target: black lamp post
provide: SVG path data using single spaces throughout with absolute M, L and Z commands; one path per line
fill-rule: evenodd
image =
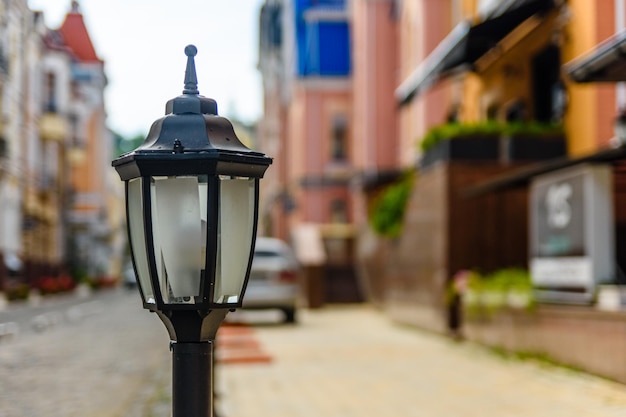
M 126 210 L 131 253 L 144 308 L 157 313 L 168 330 L 173 354 L 173 417 L 212 417 L 212 360 L 213 344 L 217 330 L 229 310 L 241 307 L 249 273 L 257 228 L 259 180 L 272 162 L 271 158 L 247 148 L 238 139 L 230 122 L 217 114 L 217 102 L 199 95 L 194 60 L 197 50 L 192 44 L 185 48 L 187 63 L 183 95 L 166 102 L 166 116 L 154 122 L 144 143 L 132 152 L 123 155 L 111 162 L 126 186 Z

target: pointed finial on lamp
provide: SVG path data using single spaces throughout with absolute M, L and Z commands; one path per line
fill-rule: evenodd
M 199 93 L 197 86 L 197 78 L 196 73 L 195 62 L 194 58 L 197 53 L 197 48 L 193 45 L 189 45 L 185 47 L 185 53 L 187 56 L 187 64 L 185 74 L 185 87 L 182 94 L 198 95 Z
M 193 45 L 187 45 L 184 50 L 187 57 L 183 94 L 175 98 L 168 101 L 166 105 L 165 114 L 168 115 L 172 113 L 178 115 L 189 114 L 218 115 L 216 100 L 206 97 L 200 95 L 197 86 L 197 78 L 194 58 L 197 53 L 197 48 Z

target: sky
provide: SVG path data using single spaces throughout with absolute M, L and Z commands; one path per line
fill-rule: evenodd
M 262 110 L 261 78 L 256 68 L 258 57 L 258 18 L 262 0 L 80 0 L 80 7 L 96 51 L 105 62 L 105 72 L 109 81 L 105 94 L 109 128 L 127 137 L 147 133 L 152 122 L 163 116 L 166 101 L 183 93 L 186 59 L 184 47 L 193 43 L 197 48 L 196 64 L 199 94 L 216 99 L 219 114 L 231 118 L 237 118 L 245 122 L 252 122 L 260 117 Z M 59 27 L 70 8 L 71 0 L 28 0 L 30 9 L 43 11 L 46 24 L 51 30 Z

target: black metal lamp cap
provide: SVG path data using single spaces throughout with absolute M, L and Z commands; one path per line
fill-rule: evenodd
M 195 63 L 195 57 L 198 51 L 195 45 L 187 45 L 184 50 L 187 60 L 185 74 L 183 95 L 177 97 L 167 102 L 166 107 L 166 114 L 193 114 L 218 115 L 217 104 L 215 100 L 199 95 L 198 84 Z
M 166 115 L 153 123 L 143 144 L 133 151 L 123 155 L 112 162 L 119 174 L 121 179 L 125 181 L 142 176 L 159 175 L 187 175 L 201 173 L 211 175 L 228 175 L 261 178 L 273 160 L 262 153 L 251 150 L 239 140 L 230 121 L 217 115 L 217 104 L 215 100 L 198 95 L 197 80 L 194 57 L 197 53 L 196 46 L 188 45 L 185 49 L 187 60 L 183 94 L 166 102 Z
M 198 95 L 199 93 L 197 86 L 197 78 L 194 58 L 197 53 L 197 48 L 193 45 L 187 45 L 185 48 L 185 53 L 187 57 L 187 64 L 185 74 L 185 89 L 183 90 L 183 94 Z

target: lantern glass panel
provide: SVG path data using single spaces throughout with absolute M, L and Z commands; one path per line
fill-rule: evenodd
M 152 218 L 155 261 L 163 302 L 170 304 L 192 304 L 200 302 L 201 286 L 206 262 L 207 194 L 207 176 L 172 176 L 170 177 L 152 177 L 151 186 Z
M 252 242 L 254 235 L 256 180 L 245 177 L 232 177 L 220 176 L 220 201 L 218 227 L 218 250 L 216 262 L 216 274 L 213 301 L 219 304 L 239 304 L 247 272 L 251 253 Z
M 155 304 L 154 292 L 151 285 L 146 246 L 145 231 L 143 213 L 143 193 L 142 178 L 135 178 L 127 182 L 127 193 L 128 215 L 130 242 L 131 246 L 140 287 L 144 298 L 144 302 L 151 304 Z

